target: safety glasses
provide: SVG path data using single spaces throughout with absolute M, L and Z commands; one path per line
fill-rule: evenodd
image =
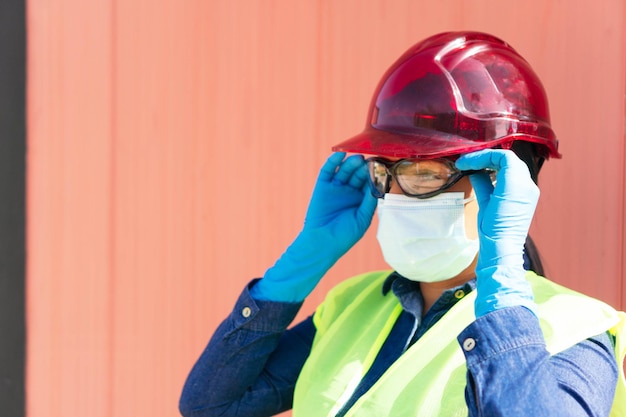
M 375 198 L 382 198 L 391 188 L 393 178 L 405 195 L 422 199 L 430 198 L 450 188 L 463 177 L 479 172 L 475 170 L 465 171 L 458 170 L 452 160 L 446 159 L 421 160 L 415 159 L 403 159 L 396 161 L 391 161 L 378 157 L 366 158 L 370 176 L 370 187 Z

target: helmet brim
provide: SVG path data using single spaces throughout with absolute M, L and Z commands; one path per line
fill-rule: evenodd
M 487 148 L 492 148 L 507 142 L 511 142 L 512 138 L 505 137 L 498 140 L 483 142 L 472 140 L 459 136 L 429 129 L 413 128 L 410 133 L 395 131 L 380 130 L 372 127 L 366 129 L 361 133 L 342 142 L 332 147 L 332 151 L 355 153 L 389 157 L 431 159 L 462 154 Z

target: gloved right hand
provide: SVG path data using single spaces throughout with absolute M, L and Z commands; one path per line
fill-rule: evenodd
M 344 160 L 345 154 L 340 152 L 331 155 L 321 169 L 311 198 L 302 230 L 293 242 L 279 259 L 251 289 L 251 295 L 254 299 L 284 302 L 301 302 L 307 297 L 323 276 L 364 234 L 370 225 L 377 203 L 369 190 L 367 166 L 361 155 L 352 155 Z

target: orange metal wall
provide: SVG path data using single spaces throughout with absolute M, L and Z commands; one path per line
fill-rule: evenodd
M 624 95 L 625 91 L 625 9 L 623 0 L 493 2 L 489 0 L 318 0 L 124 0 L 28 0 L 28 333 L 27 404 L 29 417 L 177 416 L 177 399 L 187 371 L 244 284 L 270 266 L 299 229 L 319 165 L 329 153 L 331 145 L 362 129 L 372 91 L 387 66 L 415 41 L 439 31 L 467 29 L 490 31 L 512 43 L 538 71 L 550 96 L 554 126 L 561 139 L 562 160 L 548 161 L 540 182 L 543 192 L 533 231 L 552 279 L 626 308 Z M 347 257 L 339 262 L 305 305 L 301 315 L 309 313 L 332 283 L 359 272 L 383 266 L 372 229 Z

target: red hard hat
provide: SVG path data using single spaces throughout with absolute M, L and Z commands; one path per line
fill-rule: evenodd
M 378 85 L 371 104 L 366 126 L 363 132 L 333 147 L 333 150 L 393 157 L 428 159 L 461 154 L 477 150 L 496 147 L 509 148 L 514 140 L 537 143 L 542 156 L 559 158 L 558 142 L 551 128 L 547 98 L 541 82 L 525 59 L 505 42 L 491 35 L 477 32 L 448 32 L 436 35 L 416 44 L 401 56 L 387 71 Z

